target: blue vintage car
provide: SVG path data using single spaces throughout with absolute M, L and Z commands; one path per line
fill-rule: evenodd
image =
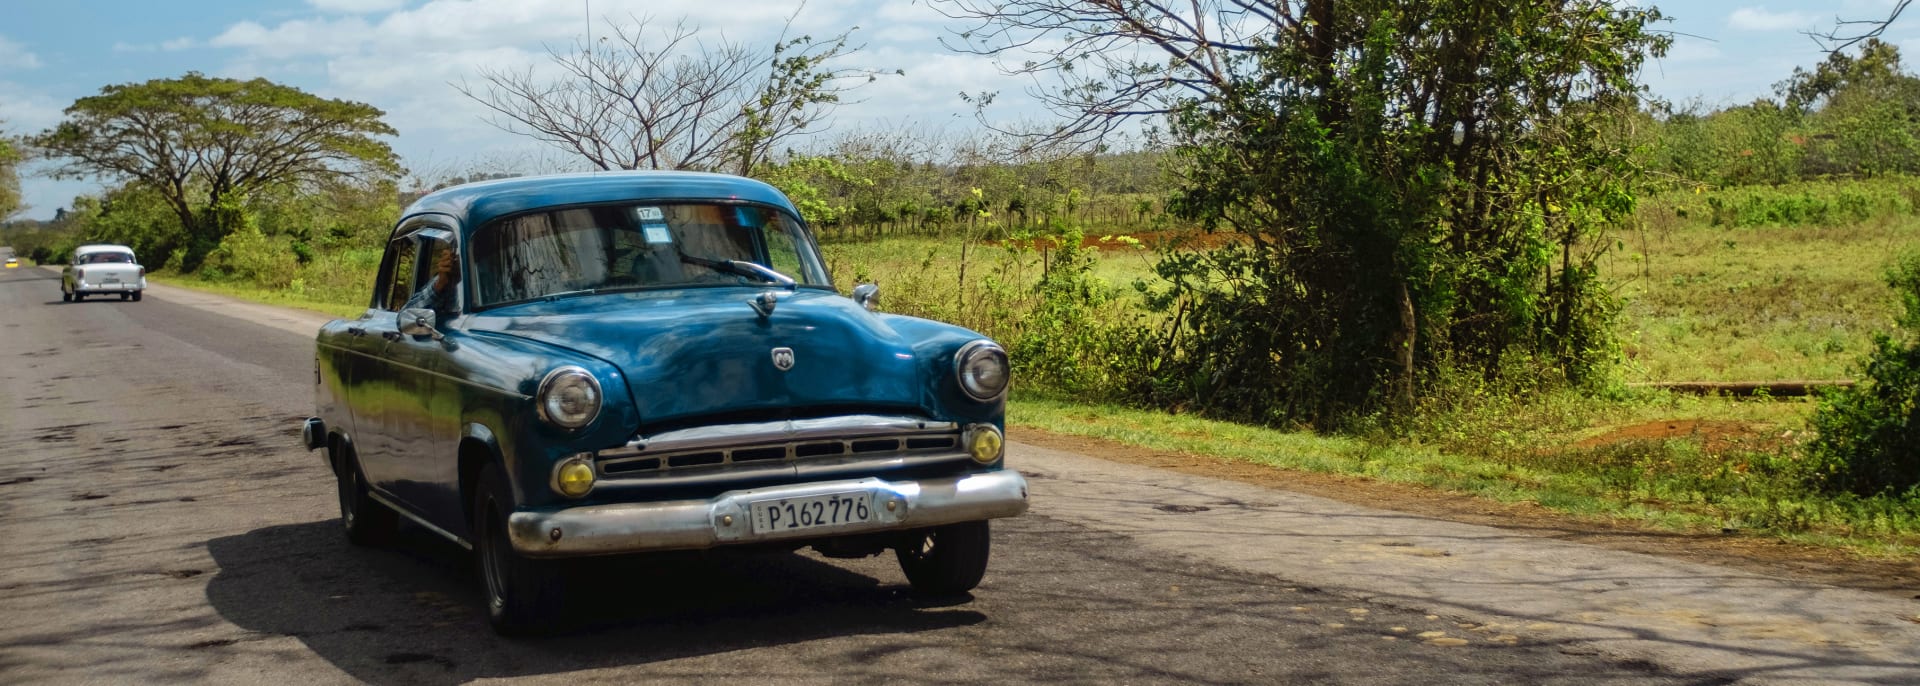
M 981 580 L 989 555 L 989 520 L 1026 510 L 1026 482 L 1003 464 L 1004 406 L 1010 371 L 1004 350 L 978 333 L 938 322 L 875 312 L 878 291 L 862 285 L 851 299 L 835 292 L 811 234 L 790 201 L 767 184 L 733 176 L 675 172 L 622 172 L 520 178 L 456 186 L 429 194 L 409 207 L 393 231 L 364 315 L 328 323 L 318 334 L 315 363 L 317 416 L 305 421 L 307 448 L 327 450 L 347 538 L 358 545 L 384 541 L 402 517 L 475 552 L 496 631 L 535 632 L 550 622 L 564 584 L 557 558 L 748 545 L 809 546 L 833 558 L 894 552 L 914 590 L 932 594 L 964 594 Z

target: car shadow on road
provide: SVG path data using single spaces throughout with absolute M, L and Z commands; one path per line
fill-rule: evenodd
M 479 678 L 532 675 L 631 665 L 847 635 L 912 633 L 978 624 L 986 616 L 959 605 L 918 600 L 898 584 L 888 584 L 806 556 L 779 552 L 726 552 L 592 560 L 568 563 L 569 618 L 556 637 L 528 639 L 500 639 L 487 626 L 469 552 L 424 532 L 403 527 L 401 541 L 387 549 L 356 548 L 346 543 L 336 520 L 268 527 L 207 542 L 219 570 L 206 589 L 212 607 L 225 619 L 264 638 L 291 636 L 354 678 L 369 683 L 460 683 Z

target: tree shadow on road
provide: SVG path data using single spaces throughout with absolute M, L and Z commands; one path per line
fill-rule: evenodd
M 255 633 L 295 637 L 353 678 L 370 683 L 460 683 L 479 678 L 530 675 L 632 665 L 845 635 L 910 633 L 972 625 L 986 620 L 980 612 L 915 599 L 904 588 L 799 555 L 780 552 L 723 552 L 590 560 L 568 563 L 569 619 L 556 637 L 510 640 L 494 636 L 486 623 L 469 552 L 409 526 L 392 549 L 355 548 L 346 543 L 336 520 L 303 524 L 268 527 L 207 542 L 219 570 L 206 588 L 211 605 L 224 619 Z

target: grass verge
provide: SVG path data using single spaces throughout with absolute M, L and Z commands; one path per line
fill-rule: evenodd
M 1068 401 L 1022 393 L 1009 406 L 1009 424 L 1152 450 L 1259 465 L 1268 468 L 1357 477 L 1426 488 L 1505 503 L 1528 502 L 1571 516 L 1627 520 L 1661 530 L 1692 532 L 1743 532 L 1847 551 L 1869 558 L 1920 557 L 1920 503 L 1894 498 L 1829 497 L 1805 492 L 1796 481 L 1797 449 L 1787 441 L 1758 445 L 1695 435 L 1649 437 L 1593 435 L 1593 428 L 1505 443 L 1482 442 L 1486 450 L 1463 450 L 1452 442 L 1377 436 L 1343 437 L 1253 427 L 1190 416 Z M 1724 399 L 1648 398 L 1635 403 L 1608 403 L 1614 421 L 1633 427 L 1637 417 L 1693 413 L 1711 416 L 1714 403 L 1735 404 Z M 1492 425 L 1477 425 L 1471 431 L 1488 435 L 1499 431 Z M 1511 423 L 1526 422 L 1526 413 L 1509 413 Z M 1779 425 L 1761 425 L 1768 434 Z
M 289 291 L 264 289 L 247 284 L 216 281 L 197 276 L 172 274 L 150 274 L 146 277 L 151 281 L 171 286 L 195 290 L 278 306 L 306 310 L 340 318 L 351 318 L 360 316 L 366 309 L 365 305 L 355 306 L 328 301 Z

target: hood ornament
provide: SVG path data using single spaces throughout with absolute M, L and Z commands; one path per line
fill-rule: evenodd
M 784 371 L 788 371 L 795 365 L 795 355 L 793 350 L 788 347 L 776 347 L 771 350 L 772 361 L 777 370 Z
M 763 318 L 768 318 L 773 312 L 778 301 L 777 297 L 770 291 L 763 291 L 756 297 L 749 299 L 748 304 Z

